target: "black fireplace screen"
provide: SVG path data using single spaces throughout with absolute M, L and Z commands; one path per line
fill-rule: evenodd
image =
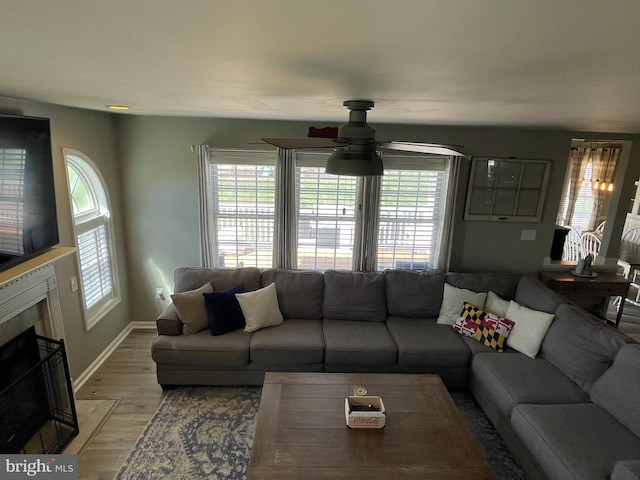
M 63 449 L 78 434 L 78 424 L 68 365 L 63 341 L 56 341 L 35 334 L 35 330 L 30 328 L 0 348 L 0 454 L 15 454 L 62 453 Z

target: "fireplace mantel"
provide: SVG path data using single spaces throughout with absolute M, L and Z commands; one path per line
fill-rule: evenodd
M 64 330 L 54 266 L 54 262 L 74 252 L 76 248 L 68 247 L 55 247 L 45 253 L 0 273 L 0 327 L 26 309 L 42 301 L 46 302 L 43 321 L 45 334 L 54 339 L 64 339 Z

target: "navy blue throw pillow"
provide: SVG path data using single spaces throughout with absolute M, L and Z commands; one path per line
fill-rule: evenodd
M 208 318 L 211 335 L 218 336 L 237 329 L 244 328 L 245 324 L 245 319 L 238 301 L 234 294 L 244 292 L 244 285 L 241 284 L 224 291 L 203 294 Z

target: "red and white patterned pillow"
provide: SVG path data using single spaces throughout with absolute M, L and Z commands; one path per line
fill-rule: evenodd
M 459 318 L 451 329 L 457 333 L 474 338 L 485 345 L 491 347 L 499 352 L 503 351 L 507 339 L 515 323 L 508 319 L 486 312 L 471 304 L 465 302 Z

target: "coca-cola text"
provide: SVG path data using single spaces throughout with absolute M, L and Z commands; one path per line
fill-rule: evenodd
M 354 417 L 353 420 L 353 424 L 356 425 L 378 425 L 381 418 L 377 417 Z

